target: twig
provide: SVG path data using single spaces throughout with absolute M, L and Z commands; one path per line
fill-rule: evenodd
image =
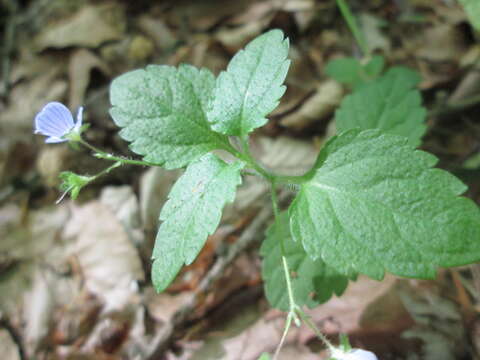
M 266 223 L 272 217 L 272 208 L 267 206 L 263 208 L 248 227 L 242 234 L 236 243 L 229 247 L 225 255 L 218 258 L 213 266 L 202 280 L 197 288 L 185 302 L 181 308 L 177 312 L 170 323 L 165 325 L 164 329 L 155 338 L 149 347 L 146 358 L 149 360 L 155 360 L 161 358 L 161 356 L 169 347 L 173 340 L 174 330 L 184 323 L 197 305 L 197 299 L 210 288 L 215 281 L 220 278 L 226 268 L 252 241 L 256 239 Z M 284 198 L 289 194 L 283 194 L 279 197 Z

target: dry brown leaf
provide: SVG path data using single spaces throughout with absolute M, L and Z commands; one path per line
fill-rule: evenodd
M 255 22 L 248 22 L 238 27 L 232 29 L 228 28 L 224 28 L 220 30 L 216 33 L 215 38 L 233 54 L 243 47 L 251 40 L 257 36 L 262 33 L 266 26 L 270 21 L 273 15 L 271 15 Z
M 144 292 L 145 296 L 145 301 L 147 305 L 148 311 L 150 316 L 157 321 L 162 324 L 169 324 L 176 313 L 187 301 L 192 295 L 188 292 L 181 292 L 177 294 L 170 294 L 165 292 L 160 294 L 156 293 L 152 287 L 148 287 Z
M 50 330 L 50 320 L 54 307 L 54 296 L 53 292 L 50 288 L 55 285 L 51 280 L 49 275 L 46 271 L 42 271 L 37 268 L 33 280 L 33 285 L 31 290 L 25 293 L 23 301 L 25 330 L 24 329 L 25 344 L 28 349 L 31 356 L 33 356 L 40 342 L 46 337 Z
M 78 49 L 71 54 L 69 68 L 69 107 L 72 109 L 76 109 L 84 103 L 87 88 L 90 82 L 90 77 L 92 69 L 98 69 L 106 76 L 110 76 L 110 71 L 106 63 L 105 63 L 91 51 L 84 49 Z
M 154 44 L 152 40 L 144 36 L 140 35 L 135 35 L 130 42 L 127 57 L 132 63 L 138 63 L 146 60 L 153 54 L 154 50 Z
M 136 301 L 138 290 L 137 281 L 145 278 L 137 250 L 131 242 L 123 226 L 108 207 L 97 201 L 93 201 L 81 206 L 72 206 L 73 216 L 66 225 L 64 236 L 71 240 L 71 254 L 77 258 L 84 278 L 84 283 L 87 290 L 101 299 L 105 304 L 104 312 L 122 310 L 129 304 Z
M 149 14 L 145 14 L 138 17 L 137 20 L 138 27 L 147 35 L 152 39 L 158 49 L 165 50 L 172 49 L 178 40 L 175 35 L 166 24 L 163 20 L 158 18 L 159 17 L 154 17 Z
M 52 65 L 46 72 L 36 77 L 31 82 L 22 82 L 12 88 L 10 95 L 9 100 L 9 105 L 0 115 L 0 131 L 8 132 L 9 136 L 13 136 L 18 131 L 18 137 L 31 139 L 33 136 L 34 117 L 42 108 L 46 103 L 63 98 L 67 88 L 67 82 L 57 77 L 64 71 L 62 66 Z M 26 132 L 26 129 L 31 129 L 31 131 Z
M 36 48 L 40 51 L 48 47 L 59 48 L 63 48 L 71 46 L 78 46 L 96 48 L 104 42 L 121 39 L 124 33 L 126 26 L 126 22 L 124 8 L 117 3 L 105 3 L 98 5 L 90 5 L 82 7 L 79 11 L 69 18 L 48 25 L 38 36 L 35 40 Z
M 15 343 L 10 335 L 6 330 L 2 329 L 0 329 L 0 346 L 2 357 L 3 359 L 8 360 L 21 360 L 17 345 Z
M 152 231 L 158 227 L 159 223 L 159 216 L 161 208 L 166 201 L 169 193 L 172 186 L 180 175 L 181 171 L 177 170 L 173 171 L 168 171 L 159 167 L 152 167 L 143 174 L 140 180 L 140 213 L 144 228 L 148 231 Z
M 142 243 L 144 239 L 144 233 L 141 225 L 139 204 L 136 196 L 131 186 L 126 185 L 124 186 L 108 186 L 103 189 L 100 196 L 100 202 L 108 207 L 121 223 L 128 235 L 132 243 L 138 245 Z
M 283 6 L 283 10 L 289 12 L 293 13 L 296 23 L 300 30 L 303 31 L 307 29 L 311 22 L 315 17 L 319 8 L 320 4 L 315 4 L 315 0 L 286 0 Z
M 255 0 L 238 0 L 229 2 L 227 6 L 219 6 L 218 0 L 204 0 L 200 1 L 189 1 L 176 3 L 170 15 L 170 20 L 180 27 L 188 24 L 192 29 L 199 31 L 205 31 L 211 28 L 222 20 L 236 14 L 244 12 Z
M 376 50 L 382 50 L 386 53 L 390 52 L 391 46 L 391 39 L 387 37 L 383 28 L 384 27 L 383 20 L 369 13 L 364 13 L 359 15 L 359 22 L 361 26 L 367 43 L 371 51 Z
M 458 28 L 448 24 L 442 24 L 426 29 L 423 33 L 412 45 L 415 50 L 416 55 L 421 58 L 434 62 L 447 61 L 452 61 L 457 62 L 461 54 L 465 53 L 466 49 L 461 33 Z
M 37 170 L 42 178 L 43 182 L 49 187 L 53 187 L 57 186 L 60 182 L 59 176 L 60 172 L 68 169 L 68 165 L 66 160 L 70 157 L 70 149 L 64 146 L 53 147 L 45 146 L 40 149 L 36 162 L 36 166 Z
M 361 322 L 363 314 L 366 308 L 377 299 L 387 293 L 398 280 L 392 276 L 387 276 L 381 282 L 360 276 L 358 280 L 350 283 L 345 293 L 340 297 L 334 297 L 327 302 L 312 310 L 306 312 L 311 316 L 313 321 L 327 334 L 350 333 L 359 331 L 361 328 Z M 301 343 L 305 343 L 316 335 L 308 328 L 302 327 L 300 333 Z
M 322 120 L 333 114 L 334 110 L 338 107 L 343 97 L 344 92 L 342 86 L 333 80 L 329 80 L 319 85 L 316 92 L 303 103 L 298 110 L 282 118 L 280 125 L 297 130 L 303 129 L 314 123 Z
M 252 144 L 252 151 L 257 159 L 268 168 L 272 169 L 276 173 L 283 175 L 300 175 L 310 169 L 316 158 L 318 152 L 311 142 L 304 141 L 282 136 L 275 139 L 264 137 L 258 138 L 257 142 Z
M 205 339 L 205 343 L 192 357 L 192 359 L 199 360 L 257 360 L 261 353 L 266 352 L 272 353 L 278 344 L 282 334 L 284 322 L 283 318 L 270 319 L 268 320 L 263 317 L 258 320 L 259 314 L 258 310 L 255 306 L 250 306 L 233 315 L 233 317 L 222 322 L 220 328 Z M 288 335 L 286 343 L 290 344 L 296 335 L 297 331 L 294 327 Z

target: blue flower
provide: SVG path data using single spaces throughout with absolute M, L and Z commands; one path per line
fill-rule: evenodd
M 57 143 L 70 140 L 65 136 L 73 132 L 79 133 L 82 122 L 83 107 L 80 107 L 77 114 L 77 122 L 74 123 L 73 117 L 69 109 L 59 102 L 50 102 L 35 116 L 35 134 L 39 134 L 47 136 L 46 143 Z

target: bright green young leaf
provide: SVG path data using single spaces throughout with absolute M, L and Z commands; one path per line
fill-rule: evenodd
M 287 261 L 290 269 L 295 274 L 292 280 L 293 291 L 297 305 L 301 306 L 306 305 L 311 308 L 326 301 L 334 294 L 341 296 L 348 284 L 348 278 L 328 266 L 319 258 L 312 260 L 305 252 L 300 241 L 295 243 L 290 235 L 287 211 L 280 215 L 279 221 L 271 225 L 267 231 L 265 240 L 262 245 L 260 253 L 264 258 L 262 262 L 262 275 L 266 296 L 272 307 L 285 311 L 289 311 L 288 295 L 284 271 L 282 265 L 281 242 L 284 241 Z
M 344 99 L 335 115 L 337 130 L 340 132 L 358 127 L 363 130 L 377 128 L 389 133 L 407 137 L 413 146 L 418 146 L 426 128 L 425 122 L 426 111 L 421 102 L 421 96 L 418 90 L 412 88 L 414 79 L 411 71 L 404 68 L 396 68 L 375 81 L 362 86 Z
M 362 131 L 355 129 L 341 134 L 329 140 L 320 153 L 309 180 L 304 184 L 289 208 L 290 226 L 294 240 L 302 243 L 307 253 L 314 259 L 320 258 L 333 268 L 346 274 L 363 273 L 375 279 L 382 279 L 386 271 L 400 276 L 420 278 L 434 278 L 437 267 L 447 267 L 469 264 L 480 260 L 480 211 L 470 199 L 458 196 L 466 190 L 466 186 L 451 174 L 439 169 L 432 169 L 438 160 L 431 154 L 413 149 L 405 138 L 383 133 L 377 130 Z
M 372 81 L 379 76 L 383 69 L 384 65 L 384 57 L 377 55 L 375 55 L 364 65 L 358 60 L 354 58 L 341 58 L 330 61 L 327 65 L 325 69 L 326 74 L 339 82 L 355 87 L 368 82 Z
M 373 79 L 379 76 L 382 72 L 384 68 L 385 64 L 385 60 L 383 56 L 378 55 L 374 55 L 364 66 L 364 69 L 369 78 Z
M 463 6 L 468 16 L 471 23 L 476 30 L 480 31 L 480 1 L 476 0 L 459 0 L 459 1 Z
M 245 164 L 238 162 L 228 164 L 212 154 L 207 154 L 198 161 L 188 166 L 186 170 L 173 187 L 169 195 L 169 199 L 161 211 L 160 218 L 163 222 L 159 228 L 153 253 L 152 280 L 157 291 L 163 291 L 173 280 L 182 266 L 192 263 L 204 245 L 207 237 L 215 231 L 220 221 L 222 210 L 225 204 L 234 200 L 236 188 L 241 182 L 240 171 Z
M 117 125 L 123 128 L 120 133 L 121 138 L 132 142 L 130 146 L 135 153 L 144 156 L 144 160 L 163 165 L 170 169 L 182 167 L 194 161 L 213 149 L 224 148 L 228 142 L 228 138 L 211 130 L 206 115 L 207 107 L 212 95 L 215 82 L 214 76 L 206 69 L 199 70 L 190 65 L 182 65 L 178 69 L 168 66 L 149 65 L 145 70 L 135 70 L 120 76 L 113 81 L 110 90 L 110 97 L 112 106 L 110 113 Z
M 326 74 L 334 79 L 339 82 L 350 85 L 354 85 L 361 81 L 362 77 L 363 68 L 361 64 L 358 60 L 354 58 L 347 57 L 345 58 L 340 58 L 332 60 L 326 65 L 325 70 Z
M 401 66 L 392 66 L 385 72 L 384 77 L 388 78 L 389 77 L 394 81 L 401 81 L 404 85 L 404 87 L 408 87 L 412 88 L 416 87 L 420 83 L 422 79 L 418 72 L 407 67 Z
M 270 354 L 266 353 L 262 353 L 260 357 L 259 356 L 258 360 L 271 360 L 271 358 Z
M 212 106 L 208 114 L 209 119 L 214 130 L 227 135 L 244 136 L 256 128 L 264 125 L 267 121 L 265 117 L 278 105 L 280 97 L 284 94 L 286 87 L 282 85 L 286 76 L 290 62 L 287 58 L 289 46 L 289 42 L 280 30 L 271 30 L 250 42 L 245 49 L 238 52 L 231 60 L 226 71 L 222 72 L 217 78 Z

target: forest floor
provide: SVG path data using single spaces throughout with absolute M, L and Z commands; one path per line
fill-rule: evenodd
M 231 57 L 249 41 L 266 30 L 279 27 L 290 39 L 292 64 L 286 81 L 287 91 L 267 125 L 256 131 L 252 139 L 253 154 L 267 167 L 282 173 L 299 174 L 312 164 L 323 142 L 336 131 L 331 123 L 335 110 L 349 90 L 326 75 L 324 66 L 332 59 L 348 56 L 359 57 L 360 53 L 333 0 L 138 1 L 0 0 L 0 259 L 0 359 L 217 359 L 256 360 L 262 352 L 274 352 L 282 334 L 285 314 L 270 307 L 263 294 L 258 248 L 272 217 L 266 184 L 246 177 L 233 204 L 227 206 L 220 226 L 192 265 L 185 268 L 166 292 L 156 295 L 150 280 L 151 255 L 161 208 L 180 170 L 122 167 L 83 190 L 76 202 L 66 198 L 57 205 L 60 172 L 68 170 L 83 174 L 95 174 L 107 165 L 86 150 L 75 149 L 66 144 L 44 144 L 44 137 L 33 135 L 33 119 L 46 103 L 59 100 L 73 110 L 85 106 L 84 120 L 90 124 L 86 139 L 106 151 L 133 157 L 109 115 L 108 85 L 115 76 L 151 64 L 189 64 L 210 69 L 216 74 L 225 69 Z M 349 1 L 371 49 L 384 56 L 388 65 L 405 65 L 421 73 L 420 89 L 428 112 L 427 129 L 421 148 L 439 157 L 439 166 L 454 173 L 470 186 L 467 196 L 480 201 L 480 70 L 480 42 L 461 7 L 453 0 Z M 341 332 L 349 335 L 354 346 L 374 351 L 380 359 L 480 359 L 480 270 L 474 266 L 439 271 L 437 280 L 410 280 L 387 276 L 381 283 L 362 276 L 350 284 L 345 293 L 308 312 L 316 324 L 335 342 Z M 309 328 L 292 328 L 279 359 L 326 359 L 328 354 Z M 239 252 L 235 246 L 240 241 L 246 245 Z

